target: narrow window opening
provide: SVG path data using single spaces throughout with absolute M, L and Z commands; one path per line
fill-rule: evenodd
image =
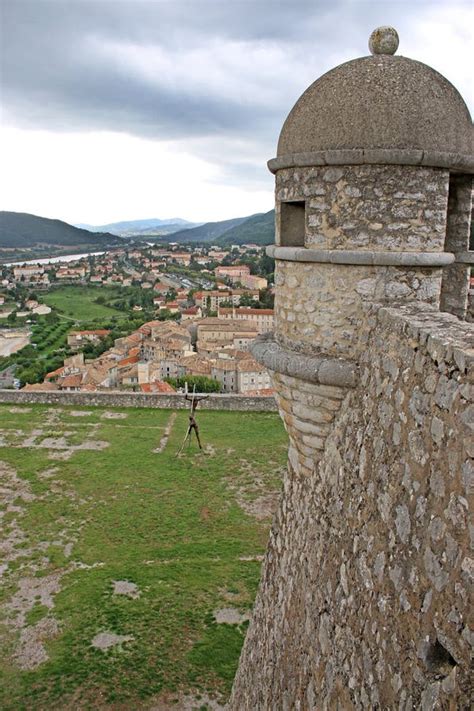
M 305 201 L 293 201 L 291 202 L 282 202 L 280 206 L 280 246 L 291 246 L 304 247 L 305 241 Z
M 471 176 L 456 174 L 451 174 L 449 182 L 444 251 L 456 254 L 456 262 L 445 267 L 443 271 L 440 300 L 440 310 L 456 315 L 459 319 L 465 319 L 467 310 L 470 272 L 470 236 L 472 200 L 472 180 Z

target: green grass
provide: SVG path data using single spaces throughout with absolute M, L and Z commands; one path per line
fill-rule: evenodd
M 277 414 L 199 411 L 198 420 L 206 452 L 200 453 L 194 441 L 180 458 L 175 457 L 186 431 L 188 413 L 179 411 L 164 451 L 155 453 L 172 411 L 137 409 L 113 410 L 127 415 L 124 419 L 105 419 L 101 409 L 34 407 L 12 412 L 10 406 L 0 405 L 0 420 L 2 476 L 11 487 L 10 471 L 17 471 L 15 509 L 6 513 L 2 523 L 7 536 L 13 521 L 22 535 L 14 541 L 13 557 L 0 588 L 0 709 L 148 709 L 164 692 L 179 700 L 179 693 L 210 693 L 223 701 L 228 697 L 247 625 L 216 624 L 212 611 L 230 606 L 247 612 L 254 602 L 260 571 L 258 557 L 264 552 L 270 521 L 254 519 L 240 507 L 244 502 L 280 488 L 281 469 L 286 459 L 287 438 Z M 59 625 L 58 635 L 45 641 L 48 659 L 31 670 L 19 670 L 16 656 L 22 629 L 30 632 L 52 617 Z M 37 595 L 28 601 L 23 628 L 12 625 L 12 601 L 27 577 L 45 587 L 58 574 L 60 590 L 51 596 L 53 606 Z M 77 449 L 67 460 L 51 459 L 54 451 L 21 444 L 35 430 L 40 430 L 36 444 L 47 436 L 64 437 L 68 445 L 79 446 L 89 439 L 109 442 L 104 450 Z M 93 647 L 90 640 L 103 631 L 134 636 L 133 640 L 103 652 Z M 137 584 L 141 596 L 137 599 L 113 595 L 113 580 L 126 580 Z M 73 413 L 81 409 L 91 414 L 77 418 Z
M 77 321 L 88 321 L 101 318 L 109 318 L 113 316 L 123 316 L 122 312 L 105 304 L 98 304 L 93 302 L 101 295 L 107 296 L 108 292 L 106 287 L 86 287 L 66 285 L 52 290 L 43 296 L 43 300 L 49 306 L 55 308 L 64 315 L 69 317 Z

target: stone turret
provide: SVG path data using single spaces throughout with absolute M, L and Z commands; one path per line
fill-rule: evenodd
M 469 528 L 469 499 L 474 490 L 474 327 L 465 320 L 470 263 L 469 241 L 473 168 L 472 123 L 462 97 L 447 80 L 425 64 L 395 55 L 399 38 L 393 28 L 378 28 L 369 43 L 372 54 L 334 68 L 309 87 L 290 112 L 280 135 L 277 157 L 268 164 L 276 179 L 276 245 L 267 249 L 276 261 L 275 331 L 253 343 L 253 355 L 270 369 L 280 412 L 289 435 L 289 463 L 271 532 L 259 590 L 229 704 L 230 711 L 331 711 L 335 709 L 395 709 L 399 711 L 468 708 L 472 689 L 469 665 L 474 646 L 469 591 L 474 575 Z
M 471 175 L 474 169 L 472 126 L 469 112 L 460 94 L 444 77 L 425 64 L 394 54 L 399 44 L 396 30 L 382 27 L 374 31 L 369 42 L 372 56 L 359 58 L 336 67 L 313 83 L 298 100 L 285 121 L 279 138 L 277 157 L 269 161 L 269 167 L 276 177 L 276 244 L 266 251 L 276 259 L 275 335 L 254 345 L 254 354 L 273 372 L 281 410 L 292 441 L 290 456 L 295 468 L 313 468 L 315 450 L 323 450 L 325 434 L 345 388 L 355 385 L 358 360 L 365 347 L 370 318 L 367 303 L 396 304 L 421 301 L 464 318 L 467 304 L 471 194 Z

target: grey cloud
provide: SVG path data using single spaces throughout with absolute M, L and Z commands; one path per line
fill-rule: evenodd
M 365 53 L 368 34 L 375 25 L 395 22 L 401 34 L 416 13 L 428 12 L 433 2 L 418 2 L 415 9 L 406 1 L 388 0 L 381 4 L 375 0 L 297 0 L 293 2 L 274 0 L 117 1 L 61 0 L 0 0 L 2 13 L 1 64 L 2 101 L 7 119 L 14 125 L 60 131 L 89 130 L 120 131 L 147 138 L 178 141 L 198 155 L 221 165 L 224 179 L 244 183 L 246 179 L 256 186 L 268 185 L 262 156 L 271 157 L 283 119 L 300 92 L 316 77 L 339 62 Z M 156 73 L 142 63 L 155 51 L 158 57 Z M 228 72 L 213 72 L 214 56 L 216 68 L 228 66 Z M 274 65 L 267 57 L 275 56 Z

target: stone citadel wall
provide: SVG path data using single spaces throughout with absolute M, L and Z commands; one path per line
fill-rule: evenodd
M 319 386 L 290 376 L 277 375 L 280 410 L 294 445 L 307 447 L 292 453 L 263 568 L 261 583 L 229 706 L 232 711 L 262 710 L 301 711 L 320 709 L 468 709 L 470 696 L 469 660 L 474 642 L 472 611 L 469 606 L 474 564 L 470 551 L 468 503 L 473 491 L 474 356 L 471 326 L 424 303 L 393 307 L 367 304 L 363 309 L 370 328 L 359 362 L 357 385 L 352 389 L 315 392 Z
M 181 394 L 157 394 L 110 392 L 97 392 L 93 393 L 77 392 L 28 392 L 12 390 L 0 390 L 0 403 L 31 404 L 44 404 L 64 406 L 71 405 L 88 407 L 92 406 L 109 407 L 139 407 L 165 409 L 189 409 L 189 403 Z M 210 394 L 209 398 L 199 403 L 199 409 L 241 411 L 277 411 L 277 406 L 274 398 L 265 396 L 251 397 L 229 394 Z

